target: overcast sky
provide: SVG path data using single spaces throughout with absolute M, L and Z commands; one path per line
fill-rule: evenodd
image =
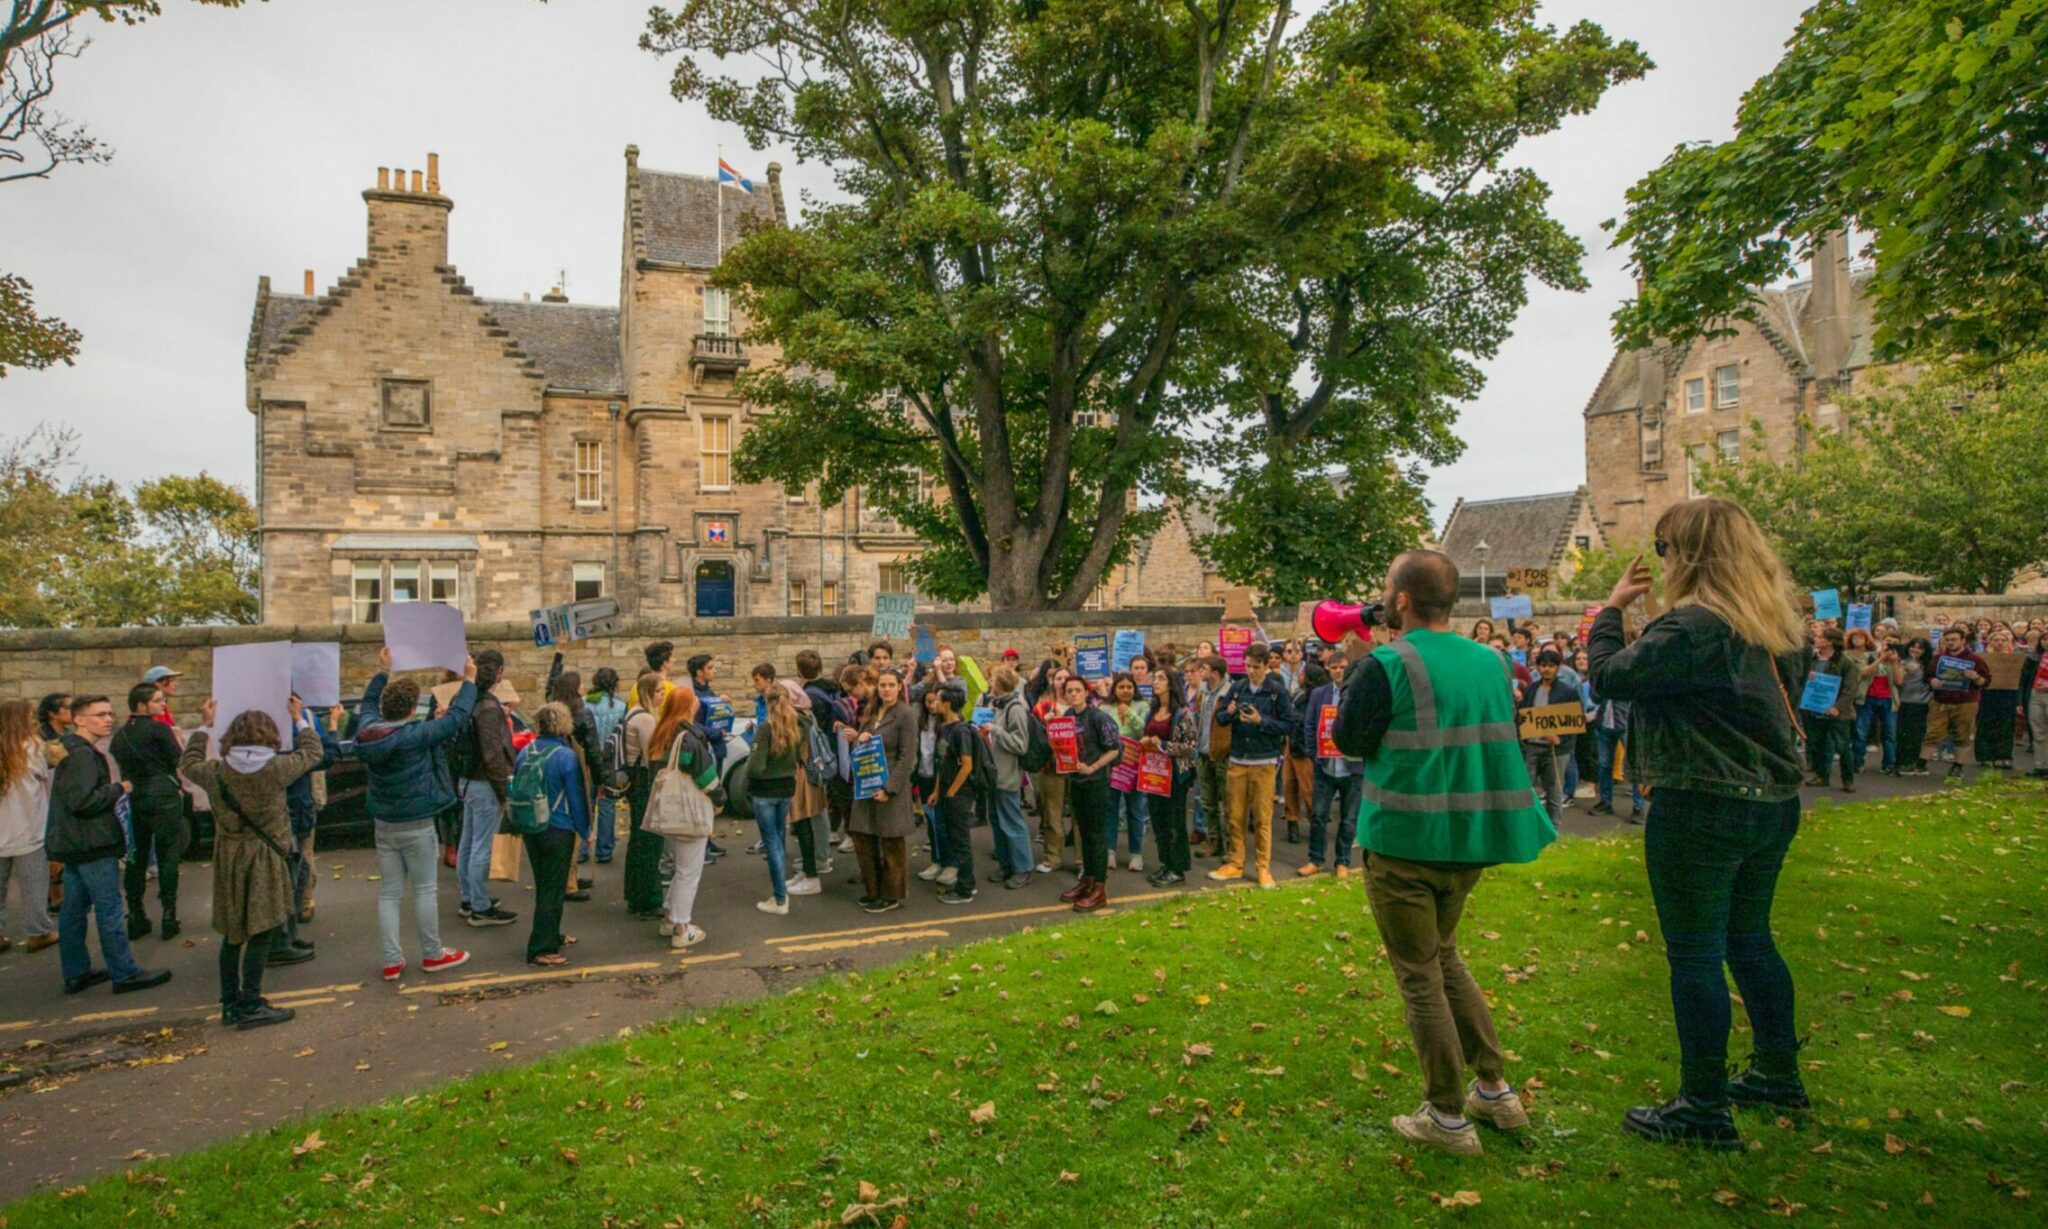
M 277 0 L 228 12 L 170 1 L 163 16 L 138 29 L 102 28 L 83 60 L 65 66 L 56 101 L 119 151 L 109 166 L 65 168 L 49 181 L 0 186 L 0 266 L 32 281 L 42 310 L 60 315 L 86 335 L 77 366 L 0 379 L 0 430 L 13 435 L 45 420 L 75 427 L 86 467 L 125 481 L 204 469 L 247 486 L 253 475 L 252 419 L 244 407 L 244 352 L 258 275 L 293 293 L 310 267 L 323 290 L 364 250 L 364 190 L 379 165 L 423 168 L 427 151 L 440 154 L 443 190 L 453 198 L 451 259 L 483 296 L 541 295 L 565 271 L 572 300 L 616 303 L 625 145 L 638 144 L 644 167 L 709 174 L 721 142 L 730 161 L 753 176 L 779 155 L 791 187 L 827 188 L 826 173 L 781 151 L 748 151 L 740 134 L 667 96 L 668 63 L 635 48 L 649 0 L 562 0 L 545 6 L 510 0 Z M 1549 0 L 1545 16 L 1561 25 L 1586 17 L 1642 44 L 1659 67 L 1645 80 L 1610 93 L 1598 111 L 1523 149 L 1520 157 L 1552 185 L 1554 211 L 1587 247 L 1591 291 L 1576 296 L 1537 290 L 1511 341 L 1488 367 L 1489 387 L 1460 417 L 1466 456 L 1432 475 L 1428 491 L 1439 524 L 1454 500 L 1569 489 L 1585 476 L 1580 411 L 1609 356 L 1608 315 L 1633 284 L 1599 224 L 1621 212 L 1626 188 L 1680 142 L 1727 137 L 1739 93 L 1777 61 L 1803 0 L 1721 0 L 1711 6 L 1622 0 Z

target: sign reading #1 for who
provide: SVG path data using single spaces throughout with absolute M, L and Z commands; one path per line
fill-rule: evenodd
M 605 598 L 589 601 L 569 603 L 530 611 L 536 647 L 545 647 L 566 641 L 578 640 L 618 632 L 620 624 L 620 608 L 616 599 Z

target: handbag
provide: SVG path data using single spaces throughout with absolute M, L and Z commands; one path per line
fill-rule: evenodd
M 657 775 L 642 823 L 642 829 L 664 838 L 705 839 L 712 835 L 714 822 L 714 808 L 711 800 L 678 765 L 684 735 L 679 731 L 674 739 L 666 770 Z
M 251 823 L 229 791 L 225 775 L 229 770 L 223 766 L 219 783 L 222 799 L 227 805 L 228 811 L 240 826 L 240 832 L 253 834 L 290 866 L 291 856 L 278 841 L 263 830 Z

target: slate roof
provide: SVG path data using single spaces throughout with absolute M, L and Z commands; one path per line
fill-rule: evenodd
M 317 298 L 271 292 L 260 323 L 257 354 L 267 356 L 283 341 L 291 329 L 310 319 L 319 304 Z
M 515 300 L 483 300 L 486 314 L 511 332 L 523 351 L 541 366 L 549 388 L 625 395 L 625 385 L 620 347 L 619 310 L 610 307 Z
M 1479 560 L 1474 548 L 1483 539 L 1491 548 L 1486 561 L 1487 572 L 1495 577 L 1512 568 L 1547 568 L 1559 560 L 1580 499 L 1587 497 L 1584 489 L 1521 497 L 1458 502 L 1446 523 L 1438 549 L 1451 556 L 1462 576 L 1478 576 Z
M 712 269 L 720 262 L 717 208 L 724 208 L 724 245 L 729 251 L 749 225 L 779 222 L 766 182 L 756 181 L 753 193 L 718 186 L 714 178 L 642 169 L 638 171 L 640 250 L 647 260 Z

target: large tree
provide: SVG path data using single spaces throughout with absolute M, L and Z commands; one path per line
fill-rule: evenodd
M 1544 214 L 1541 183 L 1499 168 L 1510 148 L 1644 67 L 1640 53 L 1583 24 L 1561 34 L 1534 21 L 1532 0 L 1353 0 L 1299 16 L 1286 0 L 1031 0 L 886 0 L 861 6 L 814 0 L 693 0 L 651 16 L 644 47 L 680 53 L 672 92 L 741 127 L 756 146 L 776 140 L 833 167 L 841 197 L 812 203 L 800 228 L 755 230 L 729 252 L 717 279 L 737 293 L 755 339 L 780 346 L 787 365 L 743 377 L 743 392 L 763 411 L 738 452 L 741 475 L 796 486 L 815 480 L 828 500 L 857 485 L 929 543 L 913 572 L 927 594 L 956 601 L 987 593 L 996 609 L 1077 608 L 1162 514 L 1159 500 L 1192 497 L 1203 475 L 1221 479 L 1220 509 L 1250 532 L 1215 548 L 1225 560 L 1247 557 L 1244 544 L 1330 510 L 1317 496 L 1343 477 L 1352 539 L 1378 510 L 1402 522 L 1415 515 L 1413 490 L 1376 509 L 1364 493 L 1388 488 L 1402 458 L 1450 456 L 1449 403 L 1477 387 L 1473 363 L 1498 342 L 1528 276 L 1575 285 L 1577 250 Z M 1344 523 L 1311 536 L 1312 568 L 1270 575 L 1271 587 L 1300 591 L 1342 554 Z M 935 476 L 940 498 L 924 498 L 917 475 Z
M 1681 147 L 1633 189 L 1619 241 L 1629 245 L 1645 291 L 1616 314 L 1617 333 L 1630 344 L 1691 338 L 1753 310 L 1752 290 L 1794 272 L 1794 259 L 1828 233 L 1847 228 L 1865 236 L 1876 259 L 1877 349 L 1881 358 L 1913 351 L 1988 359 L 2048 344 L 2048 76 L 2040 52 L 2048 43 L 2048 4 L 2040 0 L 1818 0 L 1803 17 L 1779 65 L 1750 88 L 1738 109 L 1736 138 L 1719 144 Z

